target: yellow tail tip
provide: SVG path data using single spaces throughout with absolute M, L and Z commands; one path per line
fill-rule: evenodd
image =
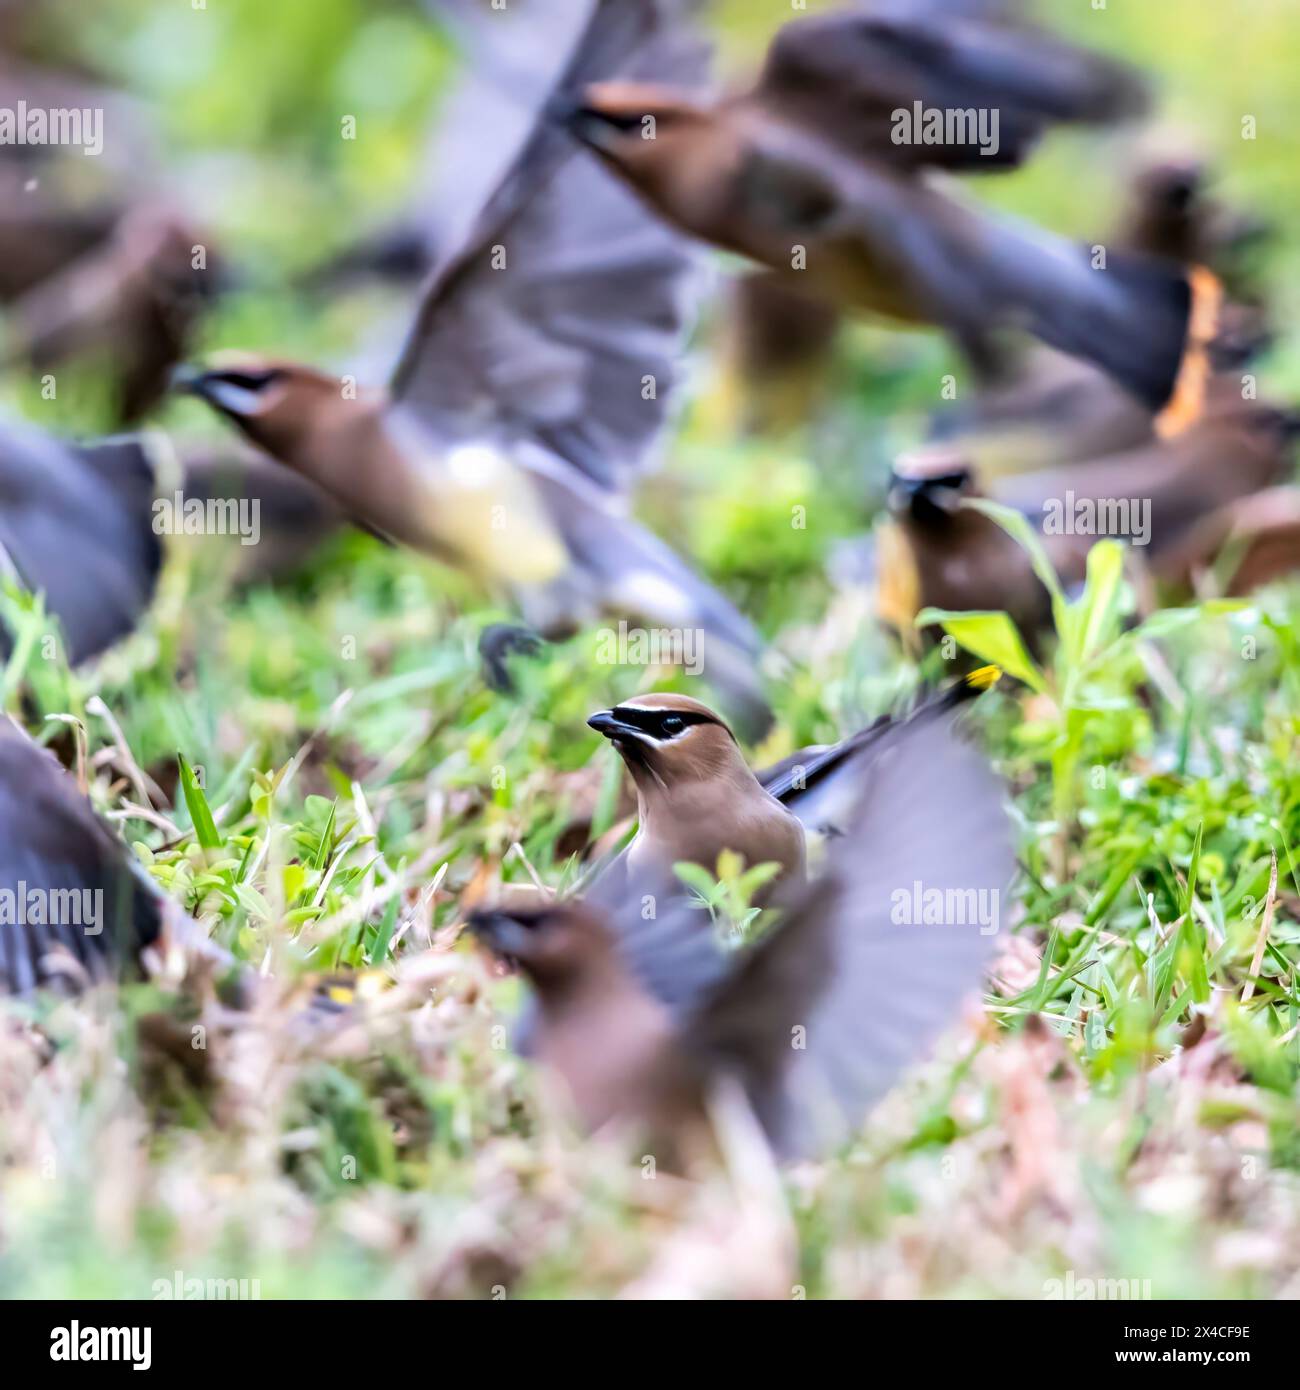
M 1225 296 L 1223 285 L 1210 270 L 1200 265 L 1191 267 L 1188 276 L 1192 295 L 1184 355 L 1170 399 L 1156 417 L 1154 427 L 1158 438 L 1167 439 L 1180 434 L 1200 417 L 1212 370 L 1210 349 L 1219 330 Z
M 999 666 L 991 664 L 976 669 L 965 677 L 965 682 L 968 687 L 980 691 L 989 689 L 998 683 L 1004 674 Z

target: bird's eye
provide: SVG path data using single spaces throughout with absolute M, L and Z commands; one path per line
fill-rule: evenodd
M 661 727 L 666 734 L 674 735 L 685 727 L 684 721 L 680 716 L 674 715 L 670 715 L 663 718 Z

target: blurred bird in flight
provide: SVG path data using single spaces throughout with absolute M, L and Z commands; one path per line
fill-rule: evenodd
M 1097 253 L 1044 230 L 986 213 L 956 197 L 932 176 L 940 170 L 967 173 L 1020 163 L 1046 129 L 1061 122 L 1106 122 L 1137 114 L 1145 107 L 1144 86 L 1128 68 L 1060 41 L 1019 19 L 1013 6 L 932 0 L 918 6 L 878 3 L 795 20 L 778 31 L 754 88 L 710 104 L 671 86 L 625 80 L 575 85 L 568 126 L 659 213 L 697 238 L 759 261 L 789 280 L 791 288 L 907 323 L 939 325 L 950 332 L 982 373 L 997 364 L 1001 329 L 1023 329 L 1059 350 L 1095 362 L 1175 430 L 1196 415 L 1223 292 L 1212 275 L 1141 256 Z M 996 137 L 899 138 L 898 112 L 997 114 Z
M 531 628 L 547 637 L 564 635 L 601 614 L 627 616 L 665 629 L 702 629 L 706 640 L 705 675 L 750 734 L 762 732 L 769 717 L 753 670 L 760 642 L 752 626 L 663 543 L 627 518 L 623 493 L 651 462 L 664 429 L 694 298 L 695 260 L 691 250 L 544 116 L 545 92 L 522 136 L 519 111 L 492 83 L 470 80 L 469 97 L 452 103 L 461 145 L 475 149 L 477 166 L 446 197 L 452 226 L 389 389 L 365 391 L 295 363 L 241 356 L 186 373 L 181 383 L 237 425 L 252 442 L 322 486 L 350 516 L 390 539 L 450 562 L 515 603 Z M 607 73 L 692 80 L 703 71 L 704 55 L 687 19 L 696 9 L 691 0 L 642 5 L 620 0 L 570 0 L 564 6 L 496 13 L 480 27 L 506 46 L 561 19 L 577 37 L 562 76 L 568 83 Z M 487 200 L 468 217 L 466 186 Z M 504 119 L 509 139 L 497 143 L 484 136 Z M 490 668 L 501 653 L 484 652 Z

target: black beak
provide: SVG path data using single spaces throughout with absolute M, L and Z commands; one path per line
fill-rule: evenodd
M 906 512 L 951 515 L 958 510 L 969 485 L 970 475 L 966 468 L 955 468 L 951 474 L 908 475 L 892 473 L 887 495 L 890 508 L 895 514 Z
M 636 727 L 617 718 L 612 710 L 598 711 L 587 719 L 588 726 L 594 729 L 608 739 L 615 742 L 629 737 L 640 742 L 645 740 L 644 732 Z
M 606 113 L 588 104 L 580 93 L 562 91 L 553 95 L 545 108 L 547 118 L 567 131 L 578 141 L 598 151 L 610 150 L 630 128 L 640 128 L 641 120 Z
M 543 118 L 556 125 L 571 129 L 581 116 L 589 114 L 580 96 L 574 92 L 561 90 L 552 94 L 543 108 Z
M 516 959 L 526 953 L 530 938 L 529 929 L 513 918 L 501 912 L 490 909 L 482 909 L 472 913 L 467 920 L 468 927 L 487 947 L 500 956 Z
M 189 364 L 183 364 L 176 367 L 171 374 L 169 381 L 169 390 L 178 393 L 204 397 L 206 393 L 204 388 L 208 373 L 202 368 Z

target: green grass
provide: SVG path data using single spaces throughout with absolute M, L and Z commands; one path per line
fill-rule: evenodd
M 1101 551 L 1052 661 L 979 701 L 971 722 L 1010 786 L 1022 867 L 986 1012 L 966 1020 L 878 1111 L 852 1151 L 785 1175 L 786 1219 L 757 1198 L 745 1155 L 730 1179 L 650 1181 L 618 1150 L 578 1139 L 542 1078 L 502 1047 L 498 1029 L 521 993 L 456 932 L 466 896 L 492 880 L 568 882 L 574 848 L 626 815 L 613 757 L 584 719 L 621 696 L 681 678 L 598 665 L 591 633 L 520 666 L 520 697 L 496 698 L 479 681 L 474 640 L 495 612 L 444 570 L 347 536 L 287 587 L 231 593 L 179 554 L 147 627 L 90 671 L 72 674 L 41 657 L 39 609 L 6 599 L 21 639 L 0 686 L 6 707 L 51 736 L 66 715 L 83 723 L 97 805 L 121 813 L 138 767 L 165 793 L 162 825 L 127 816 L 121 826 L 155 876 L 233 952 L 270 976 L 267 1002 L 249 1014 L 181 1000 L 167 979 L 74 1004 L 7 1005 L 0 1031 L 0 1295 L 146 1296 L 171 1276 L 258 1279 L 261 1296 L 570 1296 L 667 1287 L 686 1253 L 698 1290 L 820 1297 L 894 1294 L 1041 1297 L 1052 1278 L 1148 1279 L 1155 1298 L 1300 1293 L 1300 639 L 1300 586 L 1279 587 L 1234 610 L 1207 606 L 1126 631 L 1131 597 Z M 321 361 L 345 360 L 375 319 L 372 302 L 309 305 L 286 288 L 288 272 L 343 241 L 381 205 L 398 205 L 448 58 L 409 8 L 330 0 L 276 10 L 243 0 L 197 15 L 150 3 L 108 5 L 81 36 L 140 88 L 166 97 L 176 165 L 230 147 L 245 161 L 210 213 L 256 277 L 204 330 L 208 346 L 271 347 Z M 772 687 L 780 723 L 766 754 L 837 736 L 898 700 L 921 676 L 874 629 L 861 594 L 832 592 L 824 567 L 837 539 L 868 528 L 887 457 L 916 438 L 947 356 L 938 341 L 865 329 L 851 336 L 830 417 L 806 439 L 742 446 L 705 404 L 688 412 L 663 485 L 648 487 L 643 512 L 751 611 L 773 643 Z M 1221 159 L 1229 192 L 1282 218 L 1267 270 L 1283 332 L 1263 371 L 1269 392 L 1297 386 L 1295 195 L 1282 119 L 1299 39 L 1282 1 L 1238 7 L 1113 0 L 1073 21 L 1077 35 L 1158 68 L 1169 113 Z M 1062 140 L 989 196 L 1083 235 L 1113 203 L 1120 143 Z M 317 973 L 367 967 L 392 980 L 341 1033 L 305 1033 L 303 999 Z M 195 1087 L 139 1042 L 137 1019 L 162 1012 L 206 1028 L 207 1079 Z M 62 393 L 56 411 L 16 384 L 11 394 L 39 424 L 67 430 L 97 426 L 94 381 Z M 769 21 L 733 3 L 728 59 L 752 52 Z M 375 112 L 360 152 L 336 140 L 339 111 Z M 160 418 L 182 434 L 214 431 L 185 403 Z M 1258 108 L 1262 136 L 1250 146 L 1228 134 Z M 403 55 L 377 90 L 374 53 Z M 979 650 L 1006 634 L 957 632 Z M 790 506 L 807 507 L 808 527 L 790 528 Z

